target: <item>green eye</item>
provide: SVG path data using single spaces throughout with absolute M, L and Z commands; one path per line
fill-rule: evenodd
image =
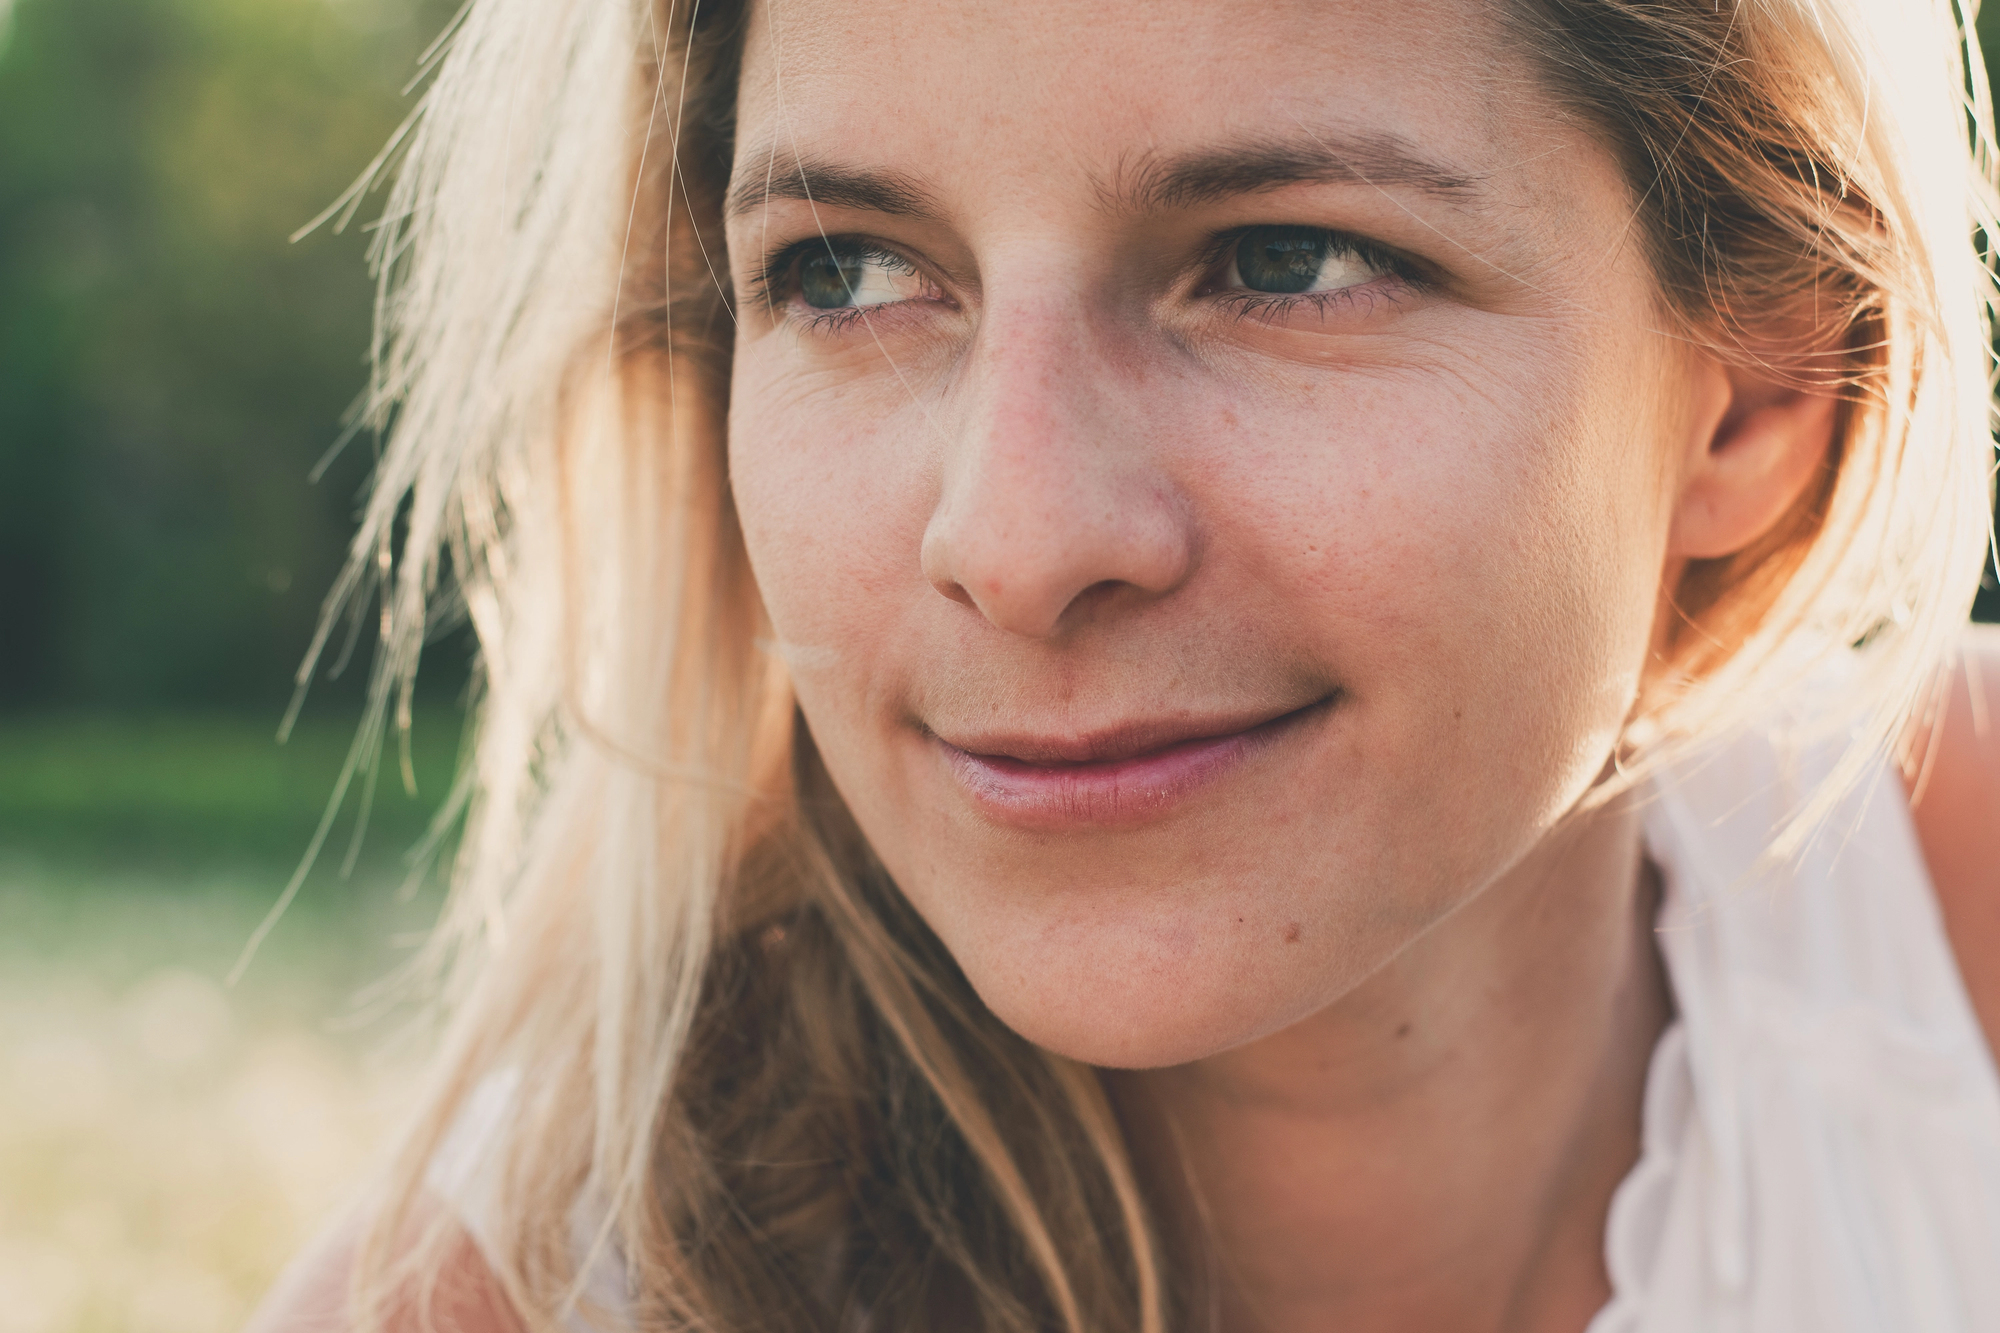
M 1284 295 L 1337 292 L 1364 285 L 1395 270 L 1388 262 L 1374 257 L 1366 244 L 1320 228 L 1293 226 L 1257 226 L 1244 231 L 1235 245 L 1230 274 L 1230 284 L 1257 293 Z
M 1236 249 L 1236 267 L 1244 286 L 1258 292 L 1292 294 L 1310 291 L 1319 281 L 1331 248 L 1329 232 L 1312 228 L 1267 226 L 1253 228 L 1244 234 Z
M 800 294 L 808 306 L 818 309 L 834 309 L 847 307 L 855 301 L 853 294 L 861 284 L 862 257 L 858 255 L 841 255 L 825 250 L 808 253 L 801 259 L 798 278 Z
M 926 285 L 915 265 L 898 254 L 856 239 L 835 237 L 809 248 L 799 257 L 795 280 L 799 297 L 808 308 L 821 311 L 846 310 L 886 305 L 924 295 Z

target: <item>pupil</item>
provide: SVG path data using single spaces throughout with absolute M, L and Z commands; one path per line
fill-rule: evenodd
M 1245 286 L 1254 291 L 1291 294 L 1309 290 L 1318 279 L 1330 247 L 1328 233 L 1316 229 L 1289 227 L 1259 227 L 1245 233 L 1237 248 L 1237 268 Z
M 858 284 L 861 265 L 859 259 L 839 256 L 829 252 L 810 253 L 802 259 L 799 273 L 800 293 L 809 306 L 820 309 L 836 309 L 851 304 L 853 291 Z

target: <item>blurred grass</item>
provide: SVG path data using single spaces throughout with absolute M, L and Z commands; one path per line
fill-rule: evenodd
M 179 870 L 224 863 L 270 865 L 291 861 L 303 852 L 321 816 L 356 730 L 353 717 L 319 716 L 302 719 L 285 745 L 275 742 L 276 718 L 217 713 L 126 716 L 82 713 L 0 718 L 0 847 L 64 860 L 159 865 Z M 363 850 L 374 869 L 415 842 L 452 781 L 459 738 L 457 717 L 442 711 L 417 717 L 410 736 L 416 792 L 404 790 L 393 735 L 388 741 Z M 333 840 L 328 849 L 338 861 L 346 844 Z
M 437 884 L 410 880 L 402 854 L 419 839 L 448 786 L 458 742 L 455 716 L 420 714 L 412 737 L 419 795 L 406 795 L 386 765 L 367 841 L 352 876 L 341 877 L 338 835 L 238 986 L 222 980 L 307 845 L 346 755 L 353 719 L 313 717 L 281 748 L 267 720 L 220 715 L 61 715 L 0 719 L 0 1333 L 175 1333 L 236 1327 L 296 1248 L 357 1185 L 391 1127 L 411 1080 L 395 1059 L 369 1055 L 386 1031 L 354 1022 L 354 997 L 395 965 L 436 912 Z

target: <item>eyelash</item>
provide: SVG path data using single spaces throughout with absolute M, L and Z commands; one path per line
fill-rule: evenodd
M 1380 290 L 1371 283 L 1366 291 L 1355 288 L 1293 294 L 1262 292 L 1244 288 L 1214 289 L 1210 293 L 1239 320 L 1252 319 L 1266 322 L 1308 306 L 1323 315 L 1336 308 L 1351 308 L 1364 302 L 1372 309 L 1379 301 L 1398 305 L 1401 292 Z M 1333 242 L 1328 255 L 1352 255 L 1385 275 L 1393 276 L 1408 289 L 1421 293 L 1435 284 L 1421 266 L 1397 252 L 1359 236 L 1329 228 L 1324 231 Z M 1200 264 L 1204 273 L 1217 273 L 1248 234 L 1268 224 L 1252 224 L 1221 233 L 1211 241 Z
M 897 251 L 859 238 L 838 235 L 797 241 L 778 249 L 751 279 L 747 298 L 775 307 L 790 302 L 797 262 L 815 247 L 833 247 L 865 259 L 887 259 L 906 264 L 911 262 Z M 1238 289 L 1216 290 L 1210 293 L 1239 320 L 1256 319 L 1265 322 L 1308 305 L 1323 314 L 1337 307 L 1351 307 L 1360 301 L 1396 303 L 1399 293 L 1346 288 L 1328 292 L 1285 294 Z M 1414 290 L 1426 290 L 1433 282 L 1417 264 L 1390 249 L 1349 233 L 1326 229 L 1336 252 L 1352 255 Z M 845 331 L 860 320 L 871 306 L 824 310 L 804 318 L 787 315 L 803 332 L 830 335 Z M 1215 273 L 1248 233 L 1265 224 L 1253 224 L 1221 233 L 1209 241 L 1199 265 L 1204 273 Z
M 899 264 L 910 264 L 906 257 L 887 247 L 856 237 L 833 235 L 794 242 L 777 250 L 751 278 L 745 298 L 750 302 L 776 306 L 788 301 L 794 293 L 789 289 L 796 284 L 795 268 L 800 260 L 815 249 L 835 250 L 865 259 L 889 260 Z M 829 317 L 845 323 L 848 317 L 859 315 L 864 307 L 853 307 L 822 312 L 803 322 L 807 328 L 825 327 Z
M 872 307 L 861 307 L 857 306 L 818 312 L 797 322 L 803 332 L 828 336 L 845 331 L 860 320 Z
M 1326 292 L 1289 295 L 1248 291 L 1232 291 L 1218 294 L 1217 301 L 1239 322 L 1250 320 L 1269 323 L 1309 305 L 1323 317 L 1334 308 L 1351 308 L 1364 304 L 1371 310 L 1379 303 L 1396 304 L 1396 294 L 1377 291 L 1357 292 L 1351 288 Z

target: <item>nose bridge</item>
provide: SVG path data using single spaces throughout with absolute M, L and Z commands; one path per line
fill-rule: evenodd
M 1058 632 L 1085 592 L 1118 590 L 1128 600 L 1158 597 L 1178 586 L 1190 571 L 1193 547 L 1186 509 L 1154 445 L 1138 396 L 1121 380 L 1110 338 L 1094 325 L 1074 287 L 1051 285 L 989 305 L 960 378 L 959 410 L 949 422 L 941 490 L 924 542 L 924 571 L 935 588 L 1009 632 L 1039 638 Z
M 1042 489 L 1074 490 L 1092 473 L 1105 465 L 1116 442 L 1107 438 L 1104 397 L 1112 392 L 1086 328 L 1084 312 L 1073 302 L 1051 301 L 1035 307 L 996 310 L 982 328 L 968 374 L 966 412 L 952 462 L 967 475 L 984 471 L 988 502 L 1020 502 Z

